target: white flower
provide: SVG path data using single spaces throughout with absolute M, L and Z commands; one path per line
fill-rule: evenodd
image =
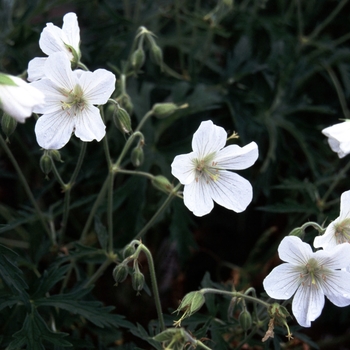
M 79 46 L 80 42 L 80 31 L 76 14 L 74 13 L 67 13 L 63 18 L 63 24 L 62 29 L 56 26 L 51 23 L 47 23 L 47 25 L 42 32 L 39 41 L 39 45 L 42 51 L 48 56 L 59 51 L 65 53 L 69 60 L 76 63 L 80 58 L 81 55 Z M 28 81 L 34 81 L 43 78 L 44 74 L 43 70 L 45 62 L 47 58 L 41 57 L 37 57 L 30 61 L 28 67 Z
M 313 252 L 309 244 L 302 241 L 299 237 L 293 236 L 288 236 L 283 239 L 278 248 L 279 256 L 285 262 L 273 269 L 271 273 L 264 279 L 263 284 L 265 291 L 271 298 L 278 299 L 288 299 L 295 293 L 292 304 L 292 311 L 297 321 L 301 326 L 310 327 L 312 321 L 319 317 L 324 306 L 325 300 L 325 295 L 334 305 L 342 307 L 350 304 L 350 274 L 343 269 L 350 263 L 350 244 L 342 244 L 337 246 L 331 250 L 321 250 Z
M 43 114 L 38 120 L 35 127 L 35 131 L 38 144 L 45 149 L 60 149 L 68 142 L 71 136 L 72 132 L 83 141 L 101 140 L 105 134 L 105 126 L 102 120 L 99 109 L 93 105 L 105 104 L 108 100 L 115 88 L 115 76 L 110 72 L 103 69 L 99 69 L 93 72 L 81 71 L 82 70 L 72 71 L 70 66 L 70 62 L 65 54 L 61 53 L 58 53 L 48 56 L 44 69 L 46 78 L 30 83 L 45 94 L 46 100 L 43 106 L 34 109 L 35 112 Z
M 239 170 L 247 168 L 254 164 L 258 157 L 258 147 L 254 141 L 242 148 L 237 145 L 230 145 L 224 148 L 226 143 L 227 135 L 224 129 L 213 124 L 212 121 L 204 121 L 193 135 L 192 144 L 193 153 L 176 156 L 171 166 L 173 175 L 184 185 L 184 204 L 197 216 L 202 216 L 209 213 L 213 208 L 213 200 L 217 203 L 229 209 L 239 212 L 244 211 L 252 199 L 252 186 L 247 180 L 236 174 L 224 169 L 235 170 Z
M 19 122 L 23 123 L 27 117 L 30 117 L 33 111 L 33 108 L 44 103 L 44 94 L 40 91 L 24 81 L 21 78 L 1 73 L 0 74 L 0 107 L 8 114 L 13 117 Z
M 340 213 L 339 217 L 329 224 L 324 234 L 320 236 L 315 237 L 314 242 L 314 247 L 318 248 L 321 247 L 324 249 L 330 249 L 334 247 L 339 244 L 347 242 L 350 243 L 350 191 L 345 191 L 347 192 L 342 193 L 340 201 Z
M 328 137 L 328 142 L 331 148 L 334 152 L 338 153 L 338 157 L 341 158 L 345 157 L 346 155 L 350 153 L 350 120 L 346 121 L 321 130 L 323 134 Z

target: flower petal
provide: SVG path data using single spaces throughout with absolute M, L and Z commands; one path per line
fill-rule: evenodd
M 217 173 L 218 178 L 214 180 L 209 177 L 205 183 L 206 186 L 202 188 L 207 191 L 212 199 L 217 203 L 222 206 L 228 209 L 233 210 L 236 212 L 243 212 L 250 203 L 252 199 L 253 195 L 252 187 L 249 181 L 237 174 L 229 171 L 222 170 Z
M 202 159 L 208 155 L 216 152 L 224 147 L 226 143 L 227 135 L 226 131 L 221 127 L 214 125 L 210 119 L 209 121 L 205 121 L 201 123 L 197 131 L 194 133 L 192 141 L 192 147 L 193 151 L 197 153 L 197 158 Z
M 330 301 L 338 307 L 342 307 L 350 305 L 350 273 L 346 271 L 342 271 L 333 271 L 331 275 L 327 275 L 324 279 L 322 287 L 324 293 Z
M 38 57 L 31 60 L 28 65 L 28 71 L 27 69 L 28 77 L 28 81 L 31 82 L 38 80 L 44 77 L 44 66 L 47 58 L 42 57 Z
M 305 266 L 313 253 L 310 245 L 302 241 L 299 237 L 293 236 L 288 236 L 283 238 L 278 248 L 278 251 L 280 259 L 286 262 L 290 263 L 295 266 Z
M 314 257 L 319 261 L 320 266 L 322 266 L 328 270 L 339 270 L 345 268 L 350 265 L 350 244 L 345 243 L 334 246 L 334 248 L 325 250 L 320 250 L 314 253 Z
M 350 218 L 350 190 L 342 193 L 340 201 L 340 211 L 339 220 L 342 220 L 346 218 Z
M 73 131 L 75 122 L 73 118 L 65 111 L 62 110 L 52 113 L 45 114 L 38 119 L 35 126 L 35 130 L 37 141 L 40 146 L 45 149 L 59 149 L 63 147 L 69 140 Z
M 213 208 L 214 204 L 207 190 L 207 183 L 200 178 L 198 181 L 193 181 L 191 184 L 185 185 L 183 194 L 184 198 L 184 203 L 189 210 L 193 212 L 193 214 L 200 217 L 205 215 L 209 213 Z
M 295 267 L 288 263 L 283 263 L 272 270 L 268 276 L 264 279 L 263 284 L 265 290 L 268 295 L 272 298 L 280 300 L 288 299 L 294 294 L 298 287 L 300 283 L 299 278 L 300 273 L 295 269 Z
M 179 155 L 175 157 L 171 165 L 171 171 L 173 175 L 174 176 L 179 180 L 181 184 L 186 185 L 187 185 L 195 181 L 195 174 L 196 176 L 193 160 L 195 154 L 196 153 L 192 152 L 191 153 L 182 155 Z
M 331 249 L 335 247 L 337 244 L 336 238 L 335 234 L 336 230 L 335 226 L 336 222 L 335 220 L 334 222 L 330 223 L 327 228 L 323 235 L 315 237 L 313 244 L 315 248 Z
M 104 69 L 98 69 L 93 72 L 83 72 L 80 76 L 79 80 L 79 84 L 84 92 L 84 97 L 89 103 L 94 104 L 105 104 L 115 89 L 115 83 L 116 79 L 114 74 Z
M 294 296 L 292 304 L 292 311 L 297 321 L 301 326 L 306 327 L 311 327 L 311 321 L 314 321 L 321 313 L 324 306 L 325 300 L 324 295 L 322 289 L 317 285 L 312 284 L 311 286 L 305 285 L 300 284 L 300 285 Z
M 328 142 L 331 148 L 334 152 L 338 153 L 339 158 L 343 158 L 350 153 L 350 142 L 349 138 L 350 128 L 350 121 L 346 121 L 341 123 L 328 127 L 322 130 L 322 133 L 328 137 Z
M 71 46 L 77 51 L 79 50 L 80 38 L 80 29 L 78 24 L 77 15 L 74 13 L 68 13 L 63 17 L 63 21 L 62 30 L 65 34 L 67 38 L 67 42 L 64 42 L 67 44 Z
M 66 37 L 61 28 L 56 26 L 51 23 L 47 23 L 47 26 L 43 30 L 40 36 L 39 45 L 42 51 L 48 56 L 54 53 L 59 52 L 64 52 L 66 56 L 71 60 L 74 56 L 69 52 L 64 44 L 64 40 Z
M 217 167 L 224 169 L 239 170 L 248 168 L 254 164 L 258 157 L 258 147 L 255 142 L 251 142 L 251 143 L 243 147 L 236 145 L 230 145 L 218 151 L 216 157 L 215 155 L 214 161 L 217 162 Z
M 91 141 L 95 139 L 99 142 L 105 135 L 105 126 L 103 122 L 98 108 L 92 105 L 88 105 L 76 115 L 75 120 L 75 135 L 83 141 Z

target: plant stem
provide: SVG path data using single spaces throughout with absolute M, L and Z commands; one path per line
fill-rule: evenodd
M 26 192 L 28 197 L 31 202 L 40 221 L 44 229 L 47 233 L 50 240 L 52 244 L 56 244 L 56 241 L 45 220 L 45 218 L 36 201 L 32 193 L 27 181 L 18 164 L 16 160 L 3 137 L 0 134 L 0 143 L 3 148 L 8 156 L 17 173 L 19 177 L 19 179 Z
M 88 287 L 92 284 L 98 280 L 98 279 L 103 273 L 110 265 L 114 260 L 115 259 L 110 256 L 108 256 L 106 260 L 103 263 L 98 269 L 83 286 L 84 289 Z

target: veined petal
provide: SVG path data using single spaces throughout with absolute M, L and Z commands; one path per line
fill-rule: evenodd
M 183 194 L 184 198 L 184 203 L 189 210 L 193 212 L 193 214 L 200 217 L 205 215 L 209 213 L 213 208 L 214 204 L 206 188 L 207 184 L 200 177 L 198 181 L 193 181 L 191 184 L 185 185 Z
M 306 265 L 309 259 L 313 253 L 310 245 L 302 241 L 299 237 L 293 236 L 288 236 L 283 238 L 278 248 L 278 251 L 280 259 L 286 262 L 290 263 L 295 266 L 302 266 Z
M 35 126 L 35 130 L 37 141 L 40 146 L 45 149 L 59 149 L 63 147 L 69 140 L 73 131 L 75 123 L 73 118 L 65 111 L 60 111 L 48 114 L 45 114 L 38 119 Z
M 300 284 L 299 277 L 300 273 L 289 263 L 283 263 L 272 270 L 268 276 L 264 279 L 263 284 L 265 290 L 268 295 L 272 298 L 280 300 L 289 299 L 295 292 Z
M 44 68 L 45 76 L 49 79 L 61 89 L 62 93 L 65 89 L 68 92 L 74 89 L 74 87 L 76 84 L 76 75 L 74 75 L 71 69 L 71 64 L 69 60 L 64 53 L 60 52 L 50 55 L 47 59 Z
M 214 125 L 212 120 L 202 122 L 197 131 L 194 133 L 192 141 L 192 147 L 193 151 L 197 153 L 199 159 L 205 158 L 206 155 L 212 154 L 216 152 L 224 147 L 226 143 L 227 135 L 226 131 L 221 127 Z
M 38 57 L 33 59 L 28 63 L 28 71 L 27 69 L 28 75 L 28 81 L 31 82 L 38 80 L 44 77 L 44 66 L 47 58 L 42 57 Z
M 328 127 L 322 130 L 322 133 L 328 137 L 328 142 L 330 146 L 333 151 L 338 153 L 339 158 L 343 158 L 350 153 L 350 141 L 348 136 L 350 132 L 350 124 L 349 120 L 341 123 Z
M 325 232 L 320 236 L 316 236 L 314 240 L 313 244 L 315 248 L 319 248 L 321 247 L 324 249 L 330 249 L 334 248 L 337 244 L 335 233 L 336 229 L 335 226 L 336 222 L 331 222 L 328 226 Z
M 226 170 L 222 170 L 217 173 L 217 177 L 215 180 L 208 178 L 206 183 L 206 189 L 203 185 L 203 189 L 207 191 L 212 199 L 217 203 L 222 206 L 228 209 L 233 210 L 236 212 L 240 212 L 244 211 L 251 201 L 253 196 L 252 187 L 249 181 L 237 174 Z
M 75 116 L 75 135 L 83 141 L 91 141 L 95 139 L 99 142 L 105 135 L 105 126 L 103 122 L 98 108 L 92 105 L 88 105 Z
M 331 302 L 337 306 L 342 307 L 350 305 L 350 273 L 346 271 L 337 270 L 332 272 L 332 273 L 325 276 L 323 281 L 322 288 L 324 293 Z
M 62 30 L 65 34 L 68 40 L 66 43 L 73 47 L 74 49 L 78 51 L 79 50 L 80 38 L 80 29 L 78 23 L 77 17 L 75 13 L 68 13 L 63 17 L 63 21 Z
M 329 249 L 325 250 L 320 250 L 314 253 L 314 257 L 318 260 L 319 264 L 326 270 L 339 270 L 345 268 L 350 265 L 350 244 L 346 243 L 336 245 L 336 246 L 330 250 Z
M 251 143 L 243 147 L 236 145 L 230 145 L 218 151 L 214 159 L 214 162 L 217 162 L 217 167 L 222 169 L 239 170 L 246 169 L 254 164 L 258 157 L 258 147 L 255 142 L 251 142 Z
M 314 321 L 321 313 L 324 306 L 325 300 L 322 288 L 315 284 L 308 285 L 304 285 L 300 284 L 300 285 L 294 296 L 292 304 L 292 311 L 297 321 L 301 326 L 306 327 L 311 327 L 311 321 Z
M 340 214 L 338 219 L 341 220 L 345 219 L 346 218 L 350 218 L 350 190 L 342 193 L 340 200 Z M 350 124 L 349 121 L 348 123 Z M 349 133 L 350 135 L 350 130 Z
M 62 31 L 62 29 L 56 26 L 51 23 L 47 23 L 47 26 L 43 30 L 40 37 L 39 41 L 39 45 L 41 49 L 45 54 L 49 56 L 54 53 L 58 52 L 62 52 L 66 55 L 69 60 L 73 58 L 73 56 L 68 50 L 64 44 L 63 39 L 67 37 Z
M 171 165 L 171 171 L 173 175 L 174 176 L 179 180 L 181 184 L 187 185 L 195 181 L 195 175 L 196 177 L 195 169 L 193 161 L 195 154 L 194 152 L 190 152 L 192 153 L 181 155 L 179 155 L 175 157 Z
M 105 104 L 113 92 L 115 88 L 115 83 L 116 79 L 114 74 L 104 69 L 98 69 L 93 72 L 82 72 L 79 79 L 79 83 L 81 87 L 84 92 L 84 98 L 92 104 Z

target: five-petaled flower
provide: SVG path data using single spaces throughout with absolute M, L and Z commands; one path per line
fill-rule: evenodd
M 345 157 L 346 155 L 350 153 L 350 120 L 346 120 L 346 121 L 326 128 L 322 130 L 323 134 L 328 137 L 328 142 L 331 148 L 334 152 L 338 153 L 338 157 L 341 158 Z
M 46 100 L 43 106 L 35 108 L 34 111 L 42 115 L 38 120 L 35 127 L 35 131 L 38 144 L 45 149 L 60 149 L 68 142 L 71 136 L 72 132 L 83 141 L 101 140 L 105 134 L 105 126 L 102 120 L 99 109 L 95 105 L 101 105 L 106 103 L 113 92 L 115 88 L 115 75 L 104 69 L 99 69 L 93 72 L 81 71 L 82 70 L 71 71 L 70 62 L 66 55 L 62 53 L 56 53 L 49 56 L 46 61 L 44 68 L 45 78 L 31 83 L 34 86 L 45 94 Z
M 331 249 L 337 245 L 345 242 L 350 243 L 350 190 L 342 193 L 340 201 L 340 213 L 339 217 L 329 224 L 324 234 L 320 236 L 315 237 L 314 242 L 314 246 L 317 248 L 321 247 L 324 249 Z
M 62 29 L 56 26 L 51 23 L 47 23 L 47 25 L 42 32 L 39 41 L 39 45 L 42 51 L 48 56 L 54 53 L 63 52 L 71 62 L 77 64 L 80 59 L 81 54 L 79 44 L 80 46 L 80 31 L 76 14 L 74 13 L 67 13 L 63 18 L 63 24 Z M 41 57 L 36 57 L 29 62 L 28 69 L 28 81 L 34 81 L 43 78 L 44 74 L 44 66 L 47 58 Z
M 226 143 L 227 135 L 223 128 L 215 125 L 210 121 L 204 121 L 193 135 L 192 144 L 193 153 L 176 156 L 172 164 L 172 173 L 184 186 L 183 196 L 185 205 L 197 216 L 202 216 L 208 214 L 214 207 L 213 201 L 229 209 L 239 212 L 244 211 L 252 199 L 252 186 L 246 179 L 232 172 L 225 170 L 238 170 L 245 169 L 254 164 L 258 157 L 258 147 L 254 141 L 243 147 L 236 145 L 231 145 L 224 147 Z
M 20 78 L 10 75 L 0 73 L 0 106 L 6 113 L 14 118 L 19 122 L 23 123 L 27 117 L 31 117 L 34 107 L 44 104 L 44 94 L 40 91 L 29 84 Z
M 269 275 L 264 279 L 263 284 L 266 293 L 272 298 L 281 300 L 290 298 L 295 293 L 292 303 L 292 311 L 297 321 L 301 326 L 310 327 L 312 321 L 319 317 L 324 306 L 326 296 L 331 302 L 337 306 L 343 307 L 350 304 L 350 275 L 344 268 L 350 264 L 350 244 L 341 244 L 330 250 L 320 250 L 313 252 L 310 245 L 302 241 L 299 237 L 293 236 L 288 236 L 283 239 L 278 248 L 279 256 L 285 263 L 275 267 Z

